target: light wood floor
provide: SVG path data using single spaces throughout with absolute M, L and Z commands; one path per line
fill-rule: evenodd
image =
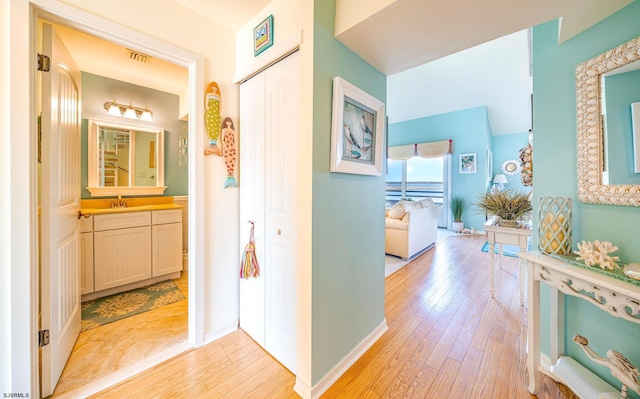
M 169 348 L 187 341 L 188 337 L 188 300 L 185 299 L 153 310 L 82 332 L 78 338 L 52 397 L 55 398 L 106 377 L 151 357 Z M 186 297 L 188 297 L 188 281 L 187 272 L 182 272 L 180 279 L 173 280 Z
M 525 345 L 526 341 L 526 308 L 519 306 L 517 283 L 517 259 L 505 257 L 504 269 L 496 272 L 496 299 L 491 299 L 488 292 L 487 254 L 479 251 L 486 238 L 482 236 L 452 236 L 386 279 L 385 314 L 389 329 L 322 397 L 327 398 L 383 398 L 396 397 L 419 398 L 528 398 Z M 267 354 L 240 330 L 204 347 L 190 351 L 94 396 L 100 398 L 296 398 L 293 388 L 295 377 Z M 545 377 L 539 398 L 574 398 L 570 391 Z

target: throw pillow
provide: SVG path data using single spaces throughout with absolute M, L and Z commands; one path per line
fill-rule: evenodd
M 395 219 L 402 219 L 406 212 L 402 202 L 398 202 L 391 207 L 388 212 L 387 217 Z

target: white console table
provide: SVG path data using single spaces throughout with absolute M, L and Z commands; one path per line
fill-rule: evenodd
M 548 374 L 555 380 L 566 385 L 582 398 L 598 398 L 600 393 L 617 392 L 614 388 L 589 371 L 570 357 L 564 356 L 564 297 L 568 295 L 587 300 L 612 315 L 632 322 L 640 324 L 640 286 L 584 268 L 539 252 L 520 253 L 521 258 L 525 259 L 528 272 L 528 324 L 527 328 L 528 352 L 529 393 L 536 394 L 539 390 L 541 372 Z M 550 370 L 543 368 L 540 363 L 540 281 L 551 287 Z

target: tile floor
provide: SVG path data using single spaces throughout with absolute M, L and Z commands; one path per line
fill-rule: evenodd
M 151 357 L 169 348 L 186 342 L 188 338 L 188 300 L 183 300 L 172 304 L 89 330 L 81 332 L 52 397 L 56 397 L 89 384 L 97 380 L 110 375 Z M 182 272 L 181 277 L 174 281 L 187 298 L 188 294 L 188 280 L 186 272 Z

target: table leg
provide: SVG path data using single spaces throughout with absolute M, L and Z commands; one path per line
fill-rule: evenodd
M 520 291 L 519 294 L 520 305 L 524 307 L 524 294 L 527 278 L 525 267 L 526 265 L 524 259 L 519 258 L 519 268 L 518 272 L 519 286 Z M 521 245 L 520 250 L 522 252 L 526 252 L 526 244 L 523 248 Z
M 539 391 L 541 378 L 541 372 L 539 371 L 540 361 L 540 281 L 535 281 L 535 264 L 528 262 L 527 267 L 527 293 L 528 307 L 527 312 L 528 316 L 527 325 L 527 364 L 529 379 L 529 384 L 528 389 L 530 393 L 535 395 Z
M 503 267 L 503 245 L 502 243 L 498 243 L 499 264 L 499 268 L 502 269 Z
M 495 248 L 495 243 L 490 241 L 489 242 L 489 246 L 488 250 L 489 254 L 489 270 L 490 290 L 490 294 L 493 299 L 495 296 L 494 269 L 495 269 L 495 256 L 494 252 Z

